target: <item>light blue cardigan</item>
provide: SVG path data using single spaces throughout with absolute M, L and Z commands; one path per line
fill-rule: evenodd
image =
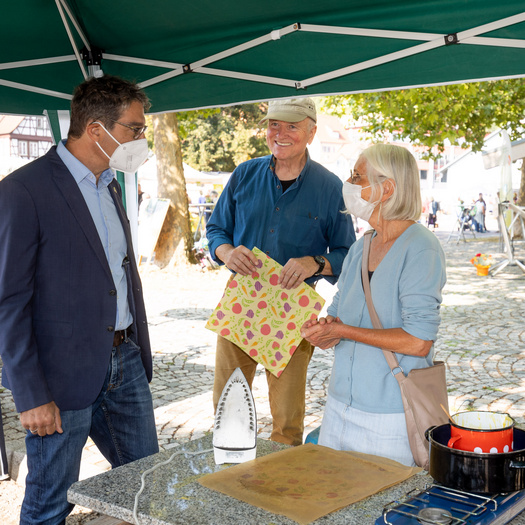
M 408 333 L 422 340 L 436 340 L 440 319 L 441 292 L 446 280 L 446 270 L 444 253 L 435 235 L 420 224 L 413 224 L 397 239 L 375 271 L 371 280 L 371 291 L 375 308 L 384 328 L 402 328 Z M 380 348 L 344 339 L 335 348 L 335 357 L 329 387 L 329 394 L 339 401 L 362 411 L 377 413 L 403 413 L 403 408 L 398 383 L 392 375 Z M 346 324 L 366 328 L 373 328 L 366 304 L 361 277 L 361 266 L 363 247 L 363 237 L 351 247 L 344 263 L 338 283 L 338 290 L 328 310 L 328 315 L 337 316 Z M 427 357 L 417 357 L 396 353 L 400 365 L 406 374 L 412 369 L 428 367 L 433 362 L 433 346 Z

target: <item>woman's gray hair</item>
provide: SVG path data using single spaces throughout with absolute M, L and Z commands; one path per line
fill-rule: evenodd
M 389 178 L 395 182 L 394 192 L 391 197 L 382 205 L 381 214 L 385 220 L 419 220 L 422 212 L 422 203 L 420 189 L 420 176 L 415 158 L 406 148 L 389 144 L 376 144 L 365 149 L 361 155 L 367 163 L 367 170 L 366 174 L 373 191 L 370 201 L 373 202 L 380 198 L 376 193 L 378 184 Z M 381 184 L 381 197 L 383 192 L 383 188 Z

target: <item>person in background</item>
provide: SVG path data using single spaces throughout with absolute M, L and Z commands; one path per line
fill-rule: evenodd
M 472 226 L 474 230 L 475 231 L 479 231 L 479 226 L 476 219 L 477 211 L 477 202 L 473 198 L 472 201 L 471 205 L 469 209 L 469 214 L 472 221 Z
M 141 205 L 143 201 L 144 200 L 149 199 L 149 195 L 144 192 L 141 188 L 141 184 L 139 182 L 138 187 L 138 207 L 139 209 Z
M 271 101 L 265 119 L 267 123 L 267 142 L 271 155 L 250 160 L 237 167 L 220 197 L 207 226 L 210 253 L 217 262 L 224 264 L 232 271 L 244 276 L 252 274 L 257 260 L 251 250 L 256 246 L 283 266 L 278 283 L 285 289 L 296 288 L 304 282 L 313 285 L 323 277 L 335 283 L 348 248 L 356 239 L 350 216 L 343 213 L 342 183 L 338 177 L 310 159 L 307 148 L 314 138 L 316 131 L 316 107 L 311 98 L 293 99 Z M 306 373 L 314 348 L 306 341 L 302 341 L 279 379 L 267 372 L 270 408 L 273 420 L 272 440 L 292 445 L 300 445 L 303 439 L 305 404 Z M 217 343 L 214 390 L 213 396 L 215 409 L 226 382 L 236 368 L 240 367 L 251 386 L 258 363 L 234 344 L 219 335 Z
M 437 222 L 437 212 L 439 211 L 440 207 L 438 202 L 434 200 L 434 197 L 432 197 L 429 206 L 428 220 L 427 223 L 429 228 L 432 224 L 434 230 L 438 225 Z
M 0 182 L 0 353 L 3 362 L 2 384 L 11 390 L 22 426 L 27 429 L 26 442 L 28 472 L 20 519 L 22 525 L 63 525 L 73 506 L 67 502 L 67 489 L 78 479 L 82 450 L 88 438 L 92 439 L 113 468 L 157 452 L 158 446 L 152 400 L 148 383 L 152 376 L 152 358 L 141 284 L 131 241 L 131 233 L 121 197 L 121 189 L 111 169 L 135 172 L 148 155 L 144 112 L 150 102 L 137 85 L 113 76 L 88 79 L 76 88 L 71 103 L 71 121 L 67 140 L 61 142 L 44 156 L 17 170 Z
M 344 185 L 343 194 L 347 211 L 367 221 L 375 230 L 371 243 L 368 266 L 373 303 L 384 329 L 374 329 L 367 307 L 361 275 L 363 251 L 363 237 L 352 246 L 344 262 L 336 294 L 329 308 L 327 317 L 305 323 L 300 334 L 313 344 L 323 349 L 334 347 L 334 360 L 318 444 L 339 450 L 350 450 L 386 457 L 407 465 L 414 465 L 408 439 L 404 410 L 398 383 L 391 372 L 381 348 L 395 352 L 401 368 L 407 374 L 413 370 L 433 365 L 433 344 L 437 337 L 443 288 L 446 279 L 444 255 L 439 240 L 418 222 L 421 211 L 419 173 L 415 159 L 405 148 L 386 144 L 379 144 L 366 149 L 358 160 L 352 175 Z
M 216 190 L 211 190 L 206 200 L 206 203 L 214 206 L 207 206 L 206 209 L 206 213 L 205 222 L 207 223 L 211 217 L 215 205 L 218 199 L 218 194 Z
M 483 204 L 483 229 L 486 233 L 487 231 L 486 224 L 487 204 L 483 197 L 482 193 L 479 193 L 479 199 Z
M 484 225 L 485 221 L 486 205 L 485 201 L 484 201 L 481 193 L 480 192 L 478 199 L 475 203 L 475 214 L 474 219 L 476 227 L 476 231 L 480 233 L 486 232 Z

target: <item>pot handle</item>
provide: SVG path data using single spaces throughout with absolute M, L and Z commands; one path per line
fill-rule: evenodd
M 454 444 L 461 439 L 461 436 L 457 435 L 459 436 L 455 436 L 449 439 L 447 446 L 450 448 L 454 448 Z
M 520 469 L 525 469 L 525 461 L 511 461 L 509 464 L 509 468 Z

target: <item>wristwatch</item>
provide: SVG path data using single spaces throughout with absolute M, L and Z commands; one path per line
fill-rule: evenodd
M 317 255 L 313 257 L 316 263 L 317 262 L 319 266 L 319 267 L 317 271 L 313 274 L 313 276 L 317 276 L 321 275 L 326 263 L 326 261 L 324 257 L 319 255 Z

